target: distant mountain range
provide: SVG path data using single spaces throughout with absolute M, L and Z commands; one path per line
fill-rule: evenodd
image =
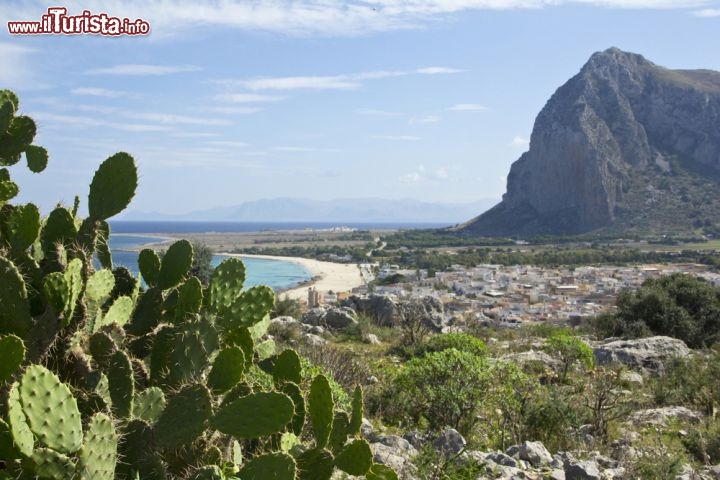
M 492 236 L 554 234 L 570 234 L 594 231 L 621 234 L 690 234 L 694 232 L 718 235 L 720 228 L 720 72 L 705 70 L 672 70 L 657 65 L 636 54 L 613 48 L 593 55 L 577 74 L 557 90 L 536 118 L 529 149 L 512 166 L 507 179 L 507 191 L 497 206 L 468 222 L 461 230 L 474 235 Z
M 181 214 L 172 215 L 153 212 L 130 211 L 116 220 L 149 221 L 232 221 L 293 222 L 377 222 L 440 223 L 455 224 L 463 221 L 481 211 L 485 211 L 498 201 L 492 197 L 469 203 L 443 203 L 425 202 L 408 199 L 391 200 L 374 198 L 348 198 L 323 201 L 317 200 L 293 198 L 277 198 L 251 201 L 237 205 L 212 208 Z

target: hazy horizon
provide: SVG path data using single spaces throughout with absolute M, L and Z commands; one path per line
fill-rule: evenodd
M 592 53 L 613 46 L 640 54 L 666 67 L 720 69 L 720 59 L 708 53 L 719 50 L 720 1 L 629 0 L 501 1 L 380 0 L 333 2 L 313 0 L 248 3 L 244 2 L 128 1 L 73 0 L 64 4 L 74 16 L 86 11 L 146 20 L 152 28 L 148 36 L 119 37 L 4 34 L 0 41 L 0 87 L 18 91 L 22 112 L 38 120 L 37 144 L 48 147 L 51 157 L 46 175 L 35 176 L 19 168 L 12 172 L 21 187 L 20 202 L 33 198 L 46 212 L 59 201 L 70 205 L 76 193 L 86 202 L 87 186 L 96 166 L 119 149 L 133 154 L 139 164 L 140 184 L 131 211 L 179 214 L 275 197 L 294 197 L 321 200 L 340 198 L 406 198 L 433 203 L 467 203 L 502 196 L 510 164 L 527 149 L 534 118 L 555 90 L 578 71 Z M 0 7 L 3 29 L 8 21 L 39 20 L 50 5 L 35 0 L 4 2 Z

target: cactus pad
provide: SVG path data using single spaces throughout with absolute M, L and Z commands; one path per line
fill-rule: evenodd
M 156 440 L 159 446 L 166 448 L 173 448 L 191 443 L 207 429 L 207 423 L 212 415 L 212 403 L 209 391 L 203 385 L 187 385 L 180 392 L 169 400 L 166 407 L 158 419 L 155 430 Z
M 134 389 L 133 371 L 131 361 L 125 352 L 121 351 L 117 351 L 109 358 L 108 367 L 106 374 L 108 379 L 109 391 L 110 397 L 112 401 L 113 412 L 118 416 L 122 418 L 126 418 L 130 416 L 132 409 Z
M 217 394 L 221 394 L 229 390 L 237 384 L 242 378 L 245 371 L 245 360 L 243 352 L 239 347 L 229 347 L 220 351 L 215 359 L 211 370 L 207 378 L 207 385 Z
M 38 208 L 33 204 L 26 204 L 28 205 L 14 207 L 10 210 L 7 218 L 3 226 L 3 233 L 7 239 L 12 249 L 19 252 L 28 249 L 34 242 L 39 234 L 40 226 L 40 216 Z
M 366 480 L 398 480 L 398 476 L 393 469 L 385 465 L 379 464 L 373 464 L 369 471 L 366 474 Z
M 76 477 L 76 466 L 69 457 L 53 450 L 48 448 L 38 448 L 33 452 L 31 456 L 23 461 L 23 466 L 29 470 L 34 472 L 39 478 L 51 480 L 64 480 L 71 479 Z
M 134 196 L 138 181 L 137 172 L 134 160 L 128 153 L 120 152 L 105 160 L 95 173 L 91 183 L 88 202 L 89 215 L 92 219 L 105 220 L 124 210 Z
M 294 406 L 292 400 L 285 394 L 274 392 L 262 392 L 252 394 L 239 398 L 220 408 L 211 422 L 212 426 L 219 431 L 233 436 L 239 439 L 246 438 L 255 438 L 280 432 L 292 419 L 294 412 Z
M 312 449 L 304 452 L 298 456 L 297 463 L 299 474 L 299 480 L 330 480 L 334 470 L 334 459 L 332 455 L 329 451 L 325 450 Z
M 30 145 L 26 148 L 25 152 L 28 168 L 34 173 L 40 173 L 46 168 L 48 161 L 48 151 L 43 147 L 34 145 Z
M 10 379 L 20 366 L 25 358 L 25 347 L 23 341 L 15 335 L 8 335 L 6 336 L 0 336 L 0 350 L 2 357 L 2 362 L 0 365 L 0 385 Z
M 245 267 L 243 261 L 236 257 L 232 257 L 223 261 L 213 272 L 210 283 L 210 308 L 214 311 L 221 314 L 232 305 L 241 292 L 245 279 Z
M 166 475 L 165 467 L 157 453 L 153 438 L 152 428 L 146 422 L 139 420 L 132 420 L 125 426 L 119 447 L 120 457 L 118 462 L 117 471 L 119 478 L 136 479 L 134 478 L 158 480 L 165 479 Z
M 90 353 L 97 364 L 103 368 L 106 367 L 112 354 L 116 351 L 117 347 L 113 339 L 106 332 L 97 332 L 90 337 L 89 342 L 89 347 Z
M 27 420 L 22 408 L 18 384 L 14 384 L 8 395 L 8 416 L 9 426 L 15 447 L 22 455 L 29 456 L 33 453 L 34 437 L 28 425 Z
M 333 423 L 329 440 L 329 446 L 333 453 L 337 454 L 344 446 L 346 442 L 349 423 L 348 415 L 345 412 L 337 411 L 334 416 Z
M 58 452 L 69 454 L 76 452 L 81 446 L 83 438 L 81 420 L 76 400 L 67 386 L 61 382 L 55 374 L 40 365 L 32 365 L 25 372 L 20 382 L 19 387 L 20 400 L 30 429 L 42 443 Z
M 146 283 L 151 286 L 155 286 L 157 283 L 160 270 L 160 260 L 155 251 L 148 249 L 142 249 L 138 257 L 138 265 L 142 276 Z
M 190 480 L 225 480 L 225 477 L 219 467 L 214 465 L 210 466 L 203 467 L 196 471 L 190 478 Z
M 289 455 L 282 453 L 272 453 L 259 456 L 247 463 L 237 474 L 240 480 L 295 480 L 296 467 L 295 460 Z
M 170 363 L 170 369 L 168 377 L 169 382 L 174 385 L 185 383 L 197 377 L 208 366 L 210 353 L 214 351 L 218 345 L 217 333 L 209 322 L 204 320 L 194 323 L 189 323 L 182 325 L 180 330 L 174 335 L 172 350 L 169 357 Z
M 162 291 L 157 288 L 150 288 L 140 296 L 130 322 L 127 326 L 128 333 L 138 336 L 147 334 L 155 328 L 160 320 L 162 311 L 163 303 Z
M 134 307 L 134 303 L 131 297 L 125 296 L 121 296 L 116 299 L 101 320 L 95 324 L 95 329 L 96 331 L 102 327 L 108 325 L 115 324 L 122 326 L 126 324 L 130 318 Z
M 333 411 L 334 407 L 330 385 L 328 379 L 323 375 L 319 375 L 314 378 L 312 382 L 308 399 L 308 410 L 316 443 L 316 448 L 323 448 L 327 445 L 331 431 L 334 415 Z
M 135 395 L 133 406 L 133 416 L 146 421 L 150 423 L 154 423 L 163 411 L 166 405 L 165 397 L 163 391 L 157 387 L 151 387 Z
M 15 334 L 22 338 L 25 336 L 31 325 L 31 316 L 25 283 L 20 273 L 14 264 L 10 261 L 0 256 L 0 304 L 2 307 L 0 310 L 0 334 Z
M 162 260 L 158 277 L 158 286 L 162 289 L 168 289 L 174 287 L 179 284 L 188 272 L 191 266 L 193 258 L 193 250 L 191 244 L 186 240 L 181 240 L 172 244 L 166 252 Z
M 56 249 L 56 244 L 61 244 L 66 247 L 74 241 L 78 233 L 73 216 L 70 211 L 62 207 L 58 207 L 50 213 L 41 232 L 40 237 L 43 252 L 48 259 L 57 260 Z
M 86 286 L 86 295 L 88 299 L 94 302 L 101 303 L 105 301 L 111 294 L 115 285 L 115 279 L 111 270 L 105 269 L 97 271 L 89 277 Z
M 373 456 L 369 444 L 364 440 L 354 440 L 339 452 L 335 458 L 335 464 L 338 468 L 351 475 L 359 476 L 364 475 L 369 471 L 373 463 Z
M 222 315 L 223 321 L 223 327 L 229 330 L 242 327 L 251 327 L 263 320 L 273 307 L 275 298 L 275 293 L 271 288 L 263 285 L 259 285 L 251 288 L 243 292 Z
M 361 386 L 357 385 L 354 391 L 352 402 L 352 410 L 347 432 L 351 437 L 359 434 L 361 428 L 363 415 L 363 392 Z
M 295 383 L 286 383 L 281 386 L 281 391 L 290 397 L 293 402 L 295 408 L 295 412 L 291 424 L 291 430 L 297 435 L 301 435 L 304 427 L 306 413 L 305 406 L 305 401 L 301 390 Z
M 16 447 L 13 440 L 12 432 L 9 425 L 0 417 L 0 458 L 7 460 L 21 458 L 22 455 Z
M 178 323 L 183 321 L 190 315 L 197 314 L 200 310 L 203 300 L 202 285 L 197 277 L 193 276 L 184 282 L 178 289 L 178 298 L 175 310 L 175 319 Z
M 80 480 L 113 480 L 117 458 L 118 437 L 111 419 L 103 413 L 97 413 L 91 418 L 85 436 L 85 442 L 79 453 L 79 466 Z

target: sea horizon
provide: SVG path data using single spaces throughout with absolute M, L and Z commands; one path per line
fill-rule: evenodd
M 158 234 L 203 233 L 247 233 L 269 231 L 325 230 L 347 228 L 361 230 L 383 230 L 440 228 L 452 226 L 451 222 L 446 223 L 428 222 L 350 222 L 276 221 L 261 222 L 253 221 L 144 221 L 118 220 L 110 222 L 111 232 L 117 234 L 132 234 L 153 233 Z

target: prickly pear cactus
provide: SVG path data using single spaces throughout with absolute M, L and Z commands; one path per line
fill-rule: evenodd
M 93 176 L 88 195 L 89 218 L 78 218 L 79 196 L 71 207 L 59 205 L 44 218 L 34 204 L 16 205 L 9 203 L 20 192 L 9 171 L 24 157 L 31 172 L 41 172 L 49 162 L 46 149 L 32 144 L 37 127 L 31 118 L 17 115 L 19 100 L 14 93 L 0 89 L 0 387 L 0 478 L 124 480 L 179 478 L 245 480 L 327 480 L 338 470 L 376 480 L 397 478 L 386 466 L 374 465 L 366 442 L 357 438 L 362 418 L 362 390 L 354 391 L 351 413 L 336 412 L 328 379 L 317 375 L 306 392 L 300 357 L 292 349 L 278 353 L 267 333 L 275 294 L 268 286 L 244 287 L 245 267 L 241 259 L 230 258 L 217 267 L 206 290 L 190 272 L 194 249 L 185 239 L 172 244 L 161 258 L 152 250 L 141 251 L 138 262 L 144 286 L 124 268 L 114 268 L 108 242 L 111 230 L 106 220 L 125 209 L 135 194 L 139 179 L 133 158 L 122 151 L 103 161 Z

